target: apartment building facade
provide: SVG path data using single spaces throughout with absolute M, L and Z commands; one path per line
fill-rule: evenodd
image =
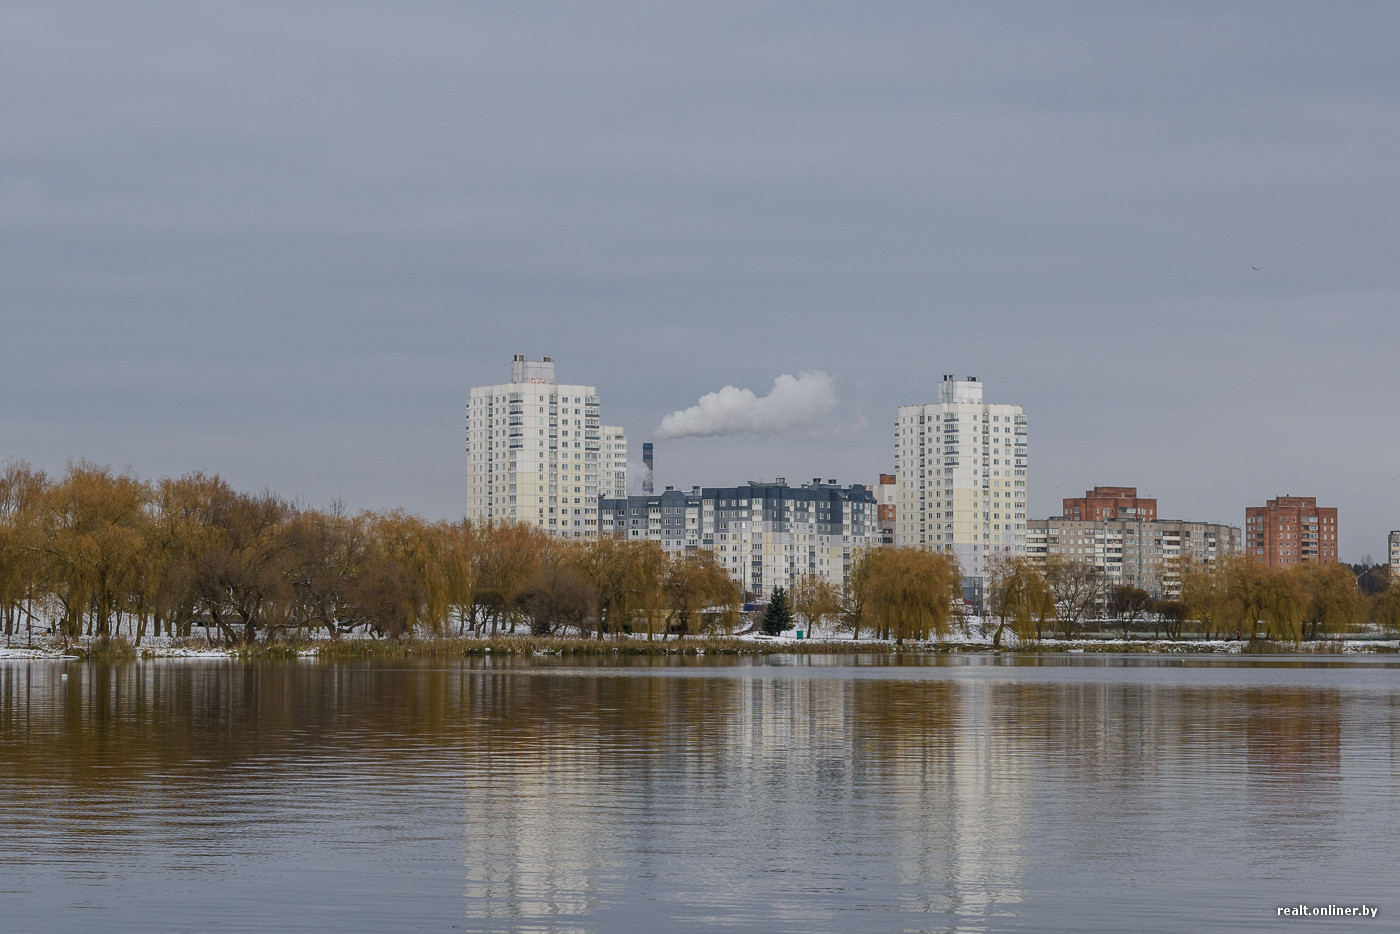
M 1319 507 L 1315 497 L 1285 496 L 1266 501 L 1264 506 L 1246 507 L 1245 550 L 1272 568 L 1297 566 L 1306 563 L 1332 564 L 1338 562 L 1338 510 L 1334 507 Z
M 895 542 L 897 507 L 897 486 L 895 474 L 880 474 L 874 490 L 877 504 L 877 521 L 879 528 L 880 545 L 893 546 Z
M 594 386 L 557 383 L 554 361 L 549 356 L 534 362 L 516 354 L 512 360 L 509 382 L 470 389 L 466 418 L 466 448 L 468 464 L 466 517 L 476 522 L 520 522 L 564 538 L 587 539 L 598 535 L 598 498 L 603 491 L 626 490 L 626 438 L 621 428 L 600 425 L 600 401 Z M 603 451 L 606 436 L 614 450 Z M 622 454 L 620 468 L 617 457 L 619 446 Z
M 945 374 L 940 385 L 938 402 L 899 407 L 895 427 L 895 544 L 938 551 L 954 555 L 962 572 L 964 597 L 980 605 L 989 558 L 1023 555 L 1026 547 L 1027 421 L 1021 405 L 985 403 L 982 384 L 974 376 L 961 381 Z
M 1180 584 L 1174 564 L 1184 556 L 1192 563 L 1209 565 L 1231 555 L 1242 554 L 1242 529 L 1228 525 L 1172 519 L 1115 518 L 1090 520 L 1064 517 L 1028 520 L 1026 557 L 1042 564 L 1049 555 L 1089 564 L 1100 571 L 1106 592 L 1119 585 L 1144 589 L 1155 599 L 1171 599 L 1180 595 Z
M 776 586 L 789 587 L 800 576 L 816 573 L 841 589 L 847 587 L 852 560 L 861 549 L 879 545 L 877 506 L 873 492 L 859 484 L 842 487 L 833 480 L 818 480 L 792 487 L 782 477 L 772 483 L 750 482 L 746 486 L 694 488 L 687 492 L 673 490 L 600 501 L 600 534 L 630 540 L 655 540 L 670 554 L 703 549 L 711 551 L 736 583 L 757 601 L 767 600 Z
M 598 491 L 600 497 L 611 498 L 627 497 L 627 467 L 628 447 L 625 433 L 621 427 L 613 426 L 600 426 L 601 448 L 599 462 L 599 472 Z

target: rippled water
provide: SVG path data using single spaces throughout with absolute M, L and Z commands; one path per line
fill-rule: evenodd
M 1384 662 L 1068 657 L 957 656 L 909 660 L 804 657 L 733 661 L 648 659 L 606 664 L 483 661 L 378 664 L 147 662 L 115 667 L 49 662 L 0 663 L 0 931 L 691 931 L 912 931 L 1259 930 L 1341 923 L 1390 928 L 1400 807 L 1396 781 L 1400 728 L 1400 667 Z M 1284 922 L 1276 906 L 1380 905 L 1379 921 Z

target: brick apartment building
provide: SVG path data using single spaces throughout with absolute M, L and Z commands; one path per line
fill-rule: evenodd
M 1270 567 L 1289 567 L 1304 563 L 1332 564 L 1338 562 L 1338 540 L 1337 509 L 1333 507 L 1318 507 L 1315 497 L 1280 496 L 1263 506 L 1246 507 L 1245 553 L 1256 557 Z
M 1061 517 L 1068 519 L 1084 520 L 1131 519 L 1153 522 L 1157 517 L 1157 502 L 1155 498 L 1138 498 L 1136 487 L 1119 487 L 1097 486 L 1082 497 L 1063 499 Z

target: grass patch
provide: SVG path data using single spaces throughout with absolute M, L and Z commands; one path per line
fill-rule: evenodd
M 100 638 L 92 641 L 81 654 L 87 661 L 104 662 L 123 662 L 132 661 L 137 658 L 137 651 L 130 641 L 122 636 L 113 636 Z M 82 650 L 73 649 L 76 655 Z
M 295 643 L 275 642 L 240 646 L 233 650 L 232 657 L 242 660 L 290 660 L 300 657 L 303 647 Z

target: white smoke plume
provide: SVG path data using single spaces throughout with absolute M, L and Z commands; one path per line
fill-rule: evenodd
M 627 491 L 629 495 L 640 495 L 643 491 L 645 483 L 652 478 L 652 471 L 643 464 L 630 461 L 627 466 Z
M 759 398 L 750 390 L 729 386 L 701 397 L 696 405 L 672 413 L 664 418 L 656 432 L 659 441 L 688 437 L 708 437 L 747 433 L 770 435 L 810 426 L 829 414 L 838 405 L 833 379 L 823 371 L 801 371 L 797 377 L 786 374 L 777 377 L 768 395 Z

